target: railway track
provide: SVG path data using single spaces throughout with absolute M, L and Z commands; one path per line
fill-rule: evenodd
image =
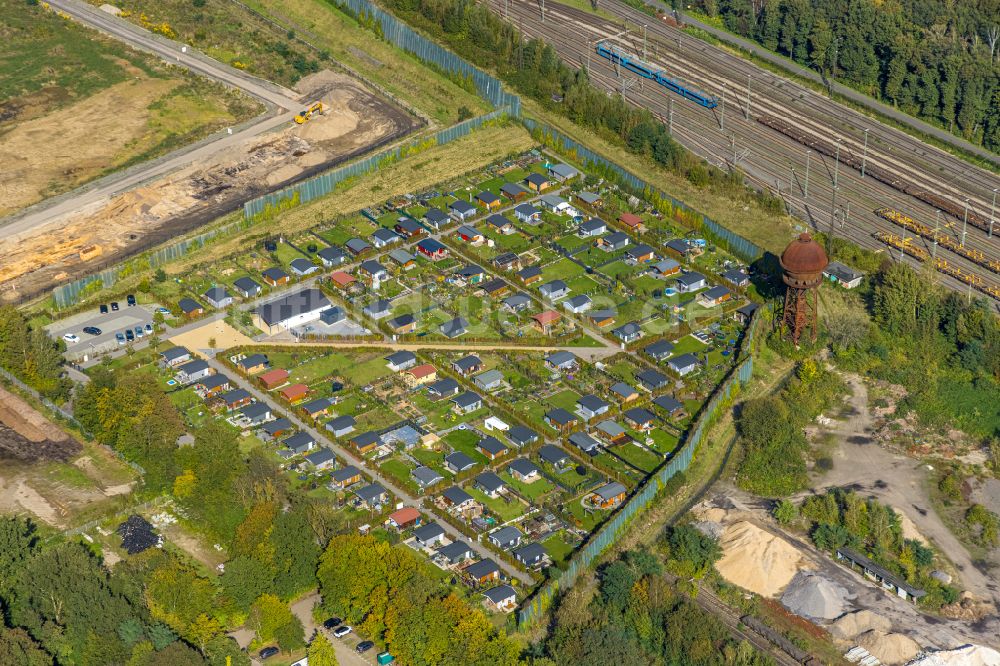
M 628 37 L 622 37 L 622 26 L 598 15 L 551 2 L 546 3 L 546 20 L 541 22 L 538 5 L 532 0 L 490 0 L 492 9 L 520 27 L 525 37 L 537 37 L 549 42 L 569 65 L 587 68 L 593 83 L 651 111 L 672 127 L 674 136 L 686 148 L 725 170 L 736 165 L 752 183 L 781 195 L 792 212 L 815 230 L 847 237 L 862 247 L 881 252 L 887 248 L 872 236 L 876 231 L 891 232 L 891 223 L 874 214 L 875 209 L 891 207 L 918 219 L 934 220 L 935 210 L 926 203 L 858 171 L 819 152 L 806 153 L 807 147 L 785 134 L 762 127 L 756 116 L 780 114 L 801 132 L 828 138 L 832 135 L 818 120 L 795 110 L 795 103 L 783 108 L 779 96 L 768 87 L 767 94 L 751 94 L 748 114 L 745 97 L 741 108 L 734 108 L 731 80 L 717 71 L 719 57 L 753 66 L 719 50 L 714 56 L 711 47 L 628 7 L 610 0 L 601 7 L 634 21 L 637 15 L 646 21 L 645 60 L 707 94 L 728 99 L 715 109 L 707 110 L 629 72 L 590 52 L 598 40 L 616 40 L 634 53 L 643 54 L 642 30 L 633 27 Z M 865 164 L 893 171 L 899 162 L 917 164 L 894 145 L 899 139 L 890 132 L 879 151 L 871 141 Z M 964 245 L 987 254 L 1000 254 L 1000 239 L 987 237 L 986 233 L 969 224 Z M 961 222 L 952 218 L 940 230 L 960 242 Z M 979 266 L 956 254 L 953 264 L 968 272 L 975 272 Z M 966 283 L 943 274 L 945 286 L 965 291 Z M 970 211 L 982 216 L 982 187 L 974 205 L 970 196 Z M 970 174 L 987 185 L 1000 182 L 987 173 Z M 916 180 L 912 167 L 897 173 L 897 177 Z M 772 87 L 783 91 L 793 84 L 779 80 Z M 893 157 L 885 165 L 878 161 L 883 152 Z M 670 42 L 665 38 L 671 34 L 681 41 Z M 850 141 L 844 141 L 841 150 L 849 150 Z

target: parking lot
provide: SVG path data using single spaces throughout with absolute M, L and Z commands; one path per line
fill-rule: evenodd
M 152 324 L 153 314 L 158 306 L 146 304 L 129 307 L 122 301 L 117 312 L 110 309 L 107 314 L 101 314 L 99 309 L 95 308 L 56 322 L 46 327 L 52 337 L 60 338 L 67 333 L 75 334 L 81 339 L 75 343 L 67 342 L 66 358 L 73 361 L 82 360 L 84 356 L 91 357 L 95 354 L 112 350 L 120 346 L 114 334 L 138 327 L 143 327 L 147 324 Z M 97 327 L 103 332 L 99 335 L 93 336 L 83 332 L 83 327 Z

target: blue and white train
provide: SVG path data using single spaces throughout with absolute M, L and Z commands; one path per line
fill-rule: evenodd
M 661 70 L 653 68 L 636 57 L 603 42 L 598 42 L 596 46 L 597 54 L 644 78 L 652 80 L 671 91 L 708 109 L 714 109 L 718 104 L 716 99 L 698 91 L 692 90 L 675 80 L 670 78 Z

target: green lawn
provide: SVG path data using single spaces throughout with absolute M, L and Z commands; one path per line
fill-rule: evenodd
M 674 350 L 671 358 L 678 356 L 685 353 L 699 353 L 705 350 L 707 346 L 691 335 L 687 335 L 674 343 Z
M 541 545 L 544 547 L 549 556 L 555 564 L 561 564 L 567 561 L 570 557 L 575 549 L 575 545 L 569 544 L 564 538 L 562 533 L 558 533 L 543 541 Z
M 486 464 L 487 458 L 475 448 L 479 438 L 473 431 L 463 430 L 453 430 L 443 437 L 443 441 L 447 443 L 453 450 L 463 452 L 471 458 L 478 464 Z
M 595 527 L 605 519 L 608 512 L 601 510 L 585 510 L 581 503 L 581 497 L 574 497 L 565 504 L 564 508 L 575 521 L 577 526 L 588 531 L 592 531 Z
M 561 408 L 566 410 L 571 413 L 575 413 L 576 405 L 576 401 L 581 397 L 579 393 L 571 389 L 566 389 L 544 399 L 548 408 Z
M 514 488 L 522 495 L 535 503 L 539 498 L 555 489 L 554 484 L 542 477 L 532 483 L 528 484 L 522 482 L 512 477 L 507 471 L 499 475 L 502 479 Z
M 516 518 L 523 514 L 525 507 L 521 502 L 513 498 L 509 498 L 509 502 L 502 498 L 491 499 L 470 484 L 465 490 L 478 501 L 488 508 L 492 513 L 498 517 L 501 522 L 507 522 Z
M 633 443 L 629 443 L 622 446 L 616 447 L 614 450 L 620 457 L 648 472 L 652 472 L 663 460 L 663 457 L 655 454 Z
M 379 471 L 388 476 L 405 489 L 412 494 L 421 494 L 421 491 L 410 475 L 412 466 L 401 460 L 396 458 L 390 458 L 379 466 Z

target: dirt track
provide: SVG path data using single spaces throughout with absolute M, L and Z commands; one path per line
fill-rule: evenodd
M 299 82 L 306 99 L 322 99 L 330 109 L 302 126 L 293 125 L 217 154 L 206 163 L 197 163 L 85 210 L 69 214 L 37 233 L 28 233 L 0 240 L 0 256 L 6 257 L 0 269 L 0 282 L 6 287 L 0 296 L 3 301 L 21 301 L 45 291 L 59 282 L 70 280 L 116 262 L 129 255 L 178 236 L 241 206 L 246 199 L 283 187 L 411 133 L 421 122 L 394 104 L 378 96 L 350 77 L 323 71 Z M 98 246 L 98 256 L 81 256 L 81 250 Z

